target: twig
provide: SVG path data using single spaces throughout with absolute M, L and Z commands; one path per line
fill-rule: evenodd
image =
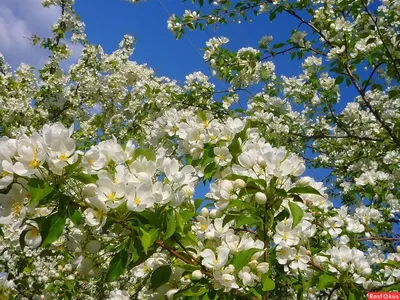
M 190 253 L 182 243 L 174 236 L 173 237 L 174 241 L 179 245 L 192 260 L 198 264 L 200 264 L 200 263 L 195 257 L 190 254 Z
M 372 236 L 373 237 L 369 237 L 359 238 L 358 241 L 362 241 L 375 240 L 392 241 L 400 241 L 400 238 L 396 238 L 392 237 L 393 238 L 388 237 Z
M 325 270 L 323 268 L 316 264 L 311 260 L 310 259 L 309 264 L 321 272 L 325 272 Z
M 158 240 L 156 240 L 156 244 L 169 252 L 174 256 L 178 258 L 184 262 L 191 265 L 195 265 L 195 264 L 184 257 L 176 251 L 173 249 L 165 245 L 162 241 Z

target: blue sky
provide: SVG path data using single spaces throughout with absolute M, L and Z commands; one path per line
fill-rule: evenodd
M 252 22 L 244 22 L 237 24 L 222 25 L 218 27 L 208 27 L 205 32 L 197 31 L 189 32 L 178 41 L 167 29 L 167 20 L 170 14 L 182 15 L 186 9 L 197 10 L 191 3 L 184 3 L 179 0 L 152 0 L 145 3 L 133 4 L 124 1 L 116 0 L 88 1 L 77 0 L 75 8 L 77 12 L 86 25 L 86 32 L 90 43 L 100 44 L 106 52 L 114 51 L 124 34 L 132 34 L 136 39 L 136 49 L 131 59 L 141 63 L 146 63 L 155 70 L 157 75 L 170 77 L 179 81 L 183 81 L 186 75 L 196 71 L 201 71 L 210 76 L 209 69 L 203 59 L 203 49 L 207 40 L 215 36 L 225 36 L 229 38 L 229 48 L 234 49 L 251 46 L 256 47 L 262 36 L 271 34 L 276 42 L 284 41 L 290 37 L 293 28 L 298 28 L 298 22 L 292 17 L 285 15 L 279 15 L 273 23 L 269 22 L 268 16 L 264 15 L 254 18 Z M 289 55 L 275 57 L 273 61 L 276 65 L 276 71 L 278 75 L 283 74 L 287 76 L 299 74 L 301 62 L 296 60 L 292 61 Z M 306 175 L 321 179 L 327 175 L 327 171 L 307 170 Z M 200 188 L 196 190 L 195 198 L 203 196 L 206 188 Z M 224 85 L 213 80 L 219 88 L 224 89 Z M 301 27 L 297 30 L 307 30 Z
M 264 35 L 273 35 L 288 38 L 292 29 L 298 25 L 292 18 L 286 17 L 279 18 L 272 26 L 266 15 L 254 19 L 252 23 L 232 24 L 218 28 L 208 27 L 206 32 L 197 31 L 193 32 L 188 32 L 187 36 L 190 40 L 183 36 L 181 40 L 176 40 L 174 36 L 168 31 L 167 26 L 168 13 L 181 16 L 187 8 L 192 10 L 196 8 L 190 3 L 184 3 L 179 0 L 150 0 L 145 3 L 133 4 L 120 0 L 85 1 L 77 0 L 75 8 L 78 13 L 86 24 L 86 31 L 90 42 L 102 45 L 107 52 L 114 50 L 124 34 L 132 34 L 137 40 L 136 49 L 132 59 L 141 63 L 148 63 L 158 74 L 179 80 L 184 80 L 185 75 L 200 70 L 209 75 L 207 66 L 202 58 L 205 42 L 212 36 L 227 36 L 230 40 L 229 47 L 236 49 L 241 47 L 256 46 L 260 38 Z M 295 74 L 298 63 L 294 62 L 288 63 L 286 58 L 276 58 L 278 65 L 278 72 L 290 75 Z
M 117 48 L 120 41 L 125 34 L 132 34 L 136 39 L 136 49 L 131 59 L 140 63 L 147 63 L 149 67 L 153 68 L 158 76 L 166 76 L 182 82 L 188 74 L 197 71 L 210 75 L 208 68 L 202 57 L 206 41 L 215 36 L 227 36 L 230 40 L 228 47 L 235 51 L 242 47 L 256 46 L 263 35 L 272 35 L 276 43 L 284 41 L 290 37 L 292 29 L 307 30 L 304 26 L 298 27 L 299 22 L 288 15 L 278 15 L 272 24 L 266 14 L 255 18 L 250 22 L 209 27 L 204 31 L 189 32 L 178 41 L 167 29 L 167 20 L 170 14 L 182 15 L 186 9 L 197 10 L 189 1 L 185 3 L 181 0 L 149 0 L 145 3 L 133 4 L 123 0 L 76 0 L 75 8 L 82 20 L 86 25 L 86 31 L 89 41 L 94 44 L 100 44 L 107 53 L 111 52 Z M 32 46 L 27 38 L 34 33 L 40 36 L 48 36 L 50 32 L 50 27 L 57 19 L 61 11 L 57 8 L 42 8 L 39 0 L 0 0 L 0 51 L 14 68 L 23 62 L 39 67 L 46 61 L 48 53 L 40 48 Z M 289 55 L 280 55 L 272 59 L 276 66 L 276 74 L 281 75 L 291 76 L 299 73 L 301 61 L 296 60 L 292 61 Z M 344 106 L 355 94 L 353 89 L 343 87 L 342 99 L 337 109 L 341 110 Z M 326 175 L 326 171 L 314 170 L 308 170 L 305 174 L 321 180 Z M 211 79 L 217 85 L 217 89 L 225 89 L 226 85 Z M 76 47 L 75 55 L 71 60 L 77 59 L 80 49 Z

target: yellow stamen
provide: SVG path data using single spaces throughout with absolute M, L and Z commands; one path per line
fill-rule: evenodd
M 104 216 L 104 211 L 100 209 L 101 210 L 96 211 L 95 214 L 97 218 L 100 218 Z
M 0 179 L 1 178 L 8 176 L 10 173 L 4 170 L 0 175 Z
M 32 159 L 29 165 L 29 166 L 33 168 L 37 168 L 40 164 L 40 161 L 35 158 L 33 159 Z
M 38 236 L 38 232 L 37 228 L 33 228 L 31 231 L 32 236 L 37 237 Z
M 21 203 L 17 202 L 13 204 L 12 207 L 13 214 L 16 216 L 20 215 L 22 208 L 22 207 Z
M 60 160 L 62 161 L 66 161 L 67 159 L 67 157 L 65 153 L 62 153 L 59 157 Z
M 107 195 L 107 199 L 111 201 L 116 201 L 117 200 L 116 195 L 116 194 L 117 193 L 113 192 Z
M 136 197 L 133 201 L 137 206 L 141 204 L 141 199 L 137 197 Z

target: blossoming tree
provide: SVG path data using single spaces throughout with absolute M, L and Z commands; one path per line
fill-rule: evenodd
M 231 85 L 220 97 L 208 77 L 199 72 L 188 75 L 183 86 L 167 78 L 157 77 L 152 70 L 129 60 L 133 50 L 133 37 L 125 36 L 118 50 L 109 55 L 85 39 L 84 26 L 73 10 L 73 0 L 43 0 L 43 6 L 58 5 L 61 9 L 60 19 L 52 28 L 54 34 L 52 38 L 32 37 L 32 42 L 51 51 L 50 59 L 38 72 L 24 64 L 12 72 L 3 57 L 0 62 L 0 292 L 2 297 L 20 299 L 357 299 L 364 299 L 368 291 L 399 290 L 400 273 L 396 231 L 400 210 L 400 91 L 398 84 L 400 77 L 400 3 L 395 0 L 373 2 L 337 0 L 309 1 L 242 0 L 192 1 L 200 6 L 200 11 L 186 11 L 183 17 L 171 16 L 167 26 L 179 39 L 186 30 L 203 29 L 208 25 L 244 20 L 268 13 L 271 22 L 282 13 L 297 19 L 305 31 L 294 30 L 285 43 L 273 44 L 273 37 L 262 37 L 257 48 L 244 48 L 234 51 L 227 48 L 228 38 L 216 37 L 208 41 L 204 56 L 215 76 Z M 301 61 L 303 73 L 291 78 L 275 75 L 273 57 L 284 54 Z M 70 56 L 69 42 L 83 44 L 80 60 L 64 72 L 59 63 Z M 343 85 L 352 86 L 359 95 L 353 100 L 345 99 L 347 105 L 342 112 L 335 109 Z M 326 167 L 331 173 L 324 183 L 303 175 L 307 167 Z M 193 199 L 194 190 L 199 182 L 210 182 L 206 199 Z M 231 108 L 238 101 L 248 104 L 246 110 Z M 336 198 L 343 204 L 335 208 L 331 201 Z M 202 7 L 212 5 L 211 13 L 204 13 Z

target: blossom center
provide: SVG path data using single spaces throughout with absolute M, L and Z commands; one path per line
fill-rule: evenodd
M 18 216 L 16 215 L 20 215 L 22 209 L 22 205 L 18 202 L 14 203 L 12 206 L 12 210 L 14 214 L 14 215 Z
M 67 159 L 67 157 L 65 153 L 62 153 L 59 157 L 60 160 L 62 161 L 66 161 Z
M 111 201 L 116 201 L 117 200 L 116 195 L 116 193 L 115 192 L 111 192 L 113 193 L 110 193 L 107 195 L 107 199 Z
M 132 201 L 137 205 L 140 205 L 141 203 L 141 199 L 137 197 Z
M 33 168 L 37 168 L 40 164 L 40 161 L 35 158 L 33 159 L 32 159 L 29 165 L 29 166 Z
M 101 210 L 96 211 L 95 215 L 96 215 L 97 218 L 100 218 L 104 216 L 104 211 L 100 209 Z

